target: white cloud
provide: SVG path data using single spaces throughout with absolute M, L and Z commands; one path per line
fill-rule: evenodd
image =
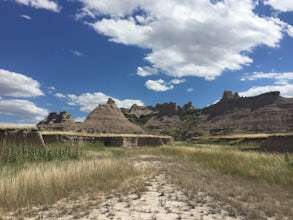
M 30 20 L 32 19 L 30 16 L 23 14 L 19 16 L 23 18 L 25 19 Z
M 137 75 L 144 77 L 158 74 L 158 70 L 156 68 L 147 66 L 143 66 L 145 67 L 138 67 L 137 70 Z
M 107 99 L 112 98 L 115 102 L 118 108 L 129 108 L 134 104 L 136 104 L 142 106 L 145 104 L 140 100 L 132 100 L 130 99 L 120 100 L 107 95 L 101 92 L 97 92 L 95 93 L 85 93 L 78 96 L 74 94 L 70 94 L 64 95 L 60 93 L 61 94 L 56 97 L 61 98 L 66 98 L 69 105 L 76 106 L 80 106 L 80 111 L 86 112 L 90 112 L 91 111 L 100 104 L 104 104 L 109 100 Z
M 194 90 L 194 88 L 188 88 L 186 91 L 189 93 L 193 92 Z
M 285 12 L 292 11 L 293 11 L 293 1 L 291 0 L 265 0 L 264 3 L 271 6 L 275 9 L 279 11 Z
M 56 88 L 53 86 L 52 86 L 48 88 L 50 89 L 48 90 L 55 91 L 56 91 Z
M 35 80 L 22 74 L 9 71 L 8 70 L 0 69 L 0 96 L 24 97 L 31 97 L 40 96 L 44 95 L 42 91 L 40 89 L 40 83 Z
M 78 16 L 78 17 L 82 17 L 86 16 L 95 17 L 101 15 L 111 15 L 117 17 L 123 16 L 127 15 L 131 13 L 137 8 L 137 3 L 141 1 L 125 0 L 121 1 L 113 0 L 102 1 L 84 0 L 79 1 L 85 4 L 83 8 Z
M 0 100 L 0 114 L 12 115 L 15 116 L 19 117 L 22 121 L 29 122 L 38 122 L 43 119 L 47 114 L 48 116 L 48 111 L 45 109 L 37 107 L 35 104 L 27 100 Z
M 85 121 L 86 117 L 78 117 L 73 120 L 77 122 L 81 122 Z
M 247 74 L 240 79 L 243 81 L 247 81 L 245 80 L 254 81 L 260 79 L 271 79 L 275 81 L 275 84 L 280 85 L 286 85 L 291 83 L 289 82 L 293 82 L 293 72 L 278 73 L 274 72 L 269 73 L 259 72 L 255 72 L 251 75 L 249 75 Z
M 289 36 L 293 37 L 293 26 L 289 25 L 287 27 L 287 32 Z
M 240 96 L 254 96 L 269 92 L 276 91 L 280 91 L 281 95 L 281 96 L 286 97 L 293 97 L 293 84 L 289 84 L 287 85 L 269 85 L 265 86 L 253 87 L 246 91 L 242 92 L 239 93 Z
M 184 79 L 174 79 L 170 81 L 170 84 L 176 84 L 174 85 L 180 84 L 186 82 L 186 80 Z
M 243 81 L 249 80 L 252 81 L 263 79 L 269 79 L 273 80 L 273 85 L 260 86 L 256 86 L 251 88 L 246 91 L 238 93 L 242 96 L 253 96 L 268 92 L 275 91 L 280 91 L 281 95 L 285 97 L 293 97 L 293 72 L 278 73 L 274 72 L 268 73 L 259 72 L 255 72 L 251 75 L 247 74 L 240 79 Z
M 174 79 L 169 82 L 167 82 L 161 79 L 155 80 L 150 80 L 146 81 L 145 85 L 149 90 L 153 90 L 158 92 L 162 92 L 174 89 L 174 85 L 177 85 L 186 82 L 186 80 L 184 79 L 176 79 L 178 78 Z
M 44 9 L 49 10 L 55 12 L 60 12 L 60 6 L 55 1 L 51 0 L 16 0 L 16 2 L 17 2 L 24 5 L 32 7 L 38 9 Z
M 80 57 L 86 56 L 84 54 L 79 51 L 75 50 L 71 50 L 70 52 L 74 55 Z
M 65 95 L 61 93 L 55 93 L 55 97 L 60 98 L 66 98 L 66 95 Z
M 174 77 L 196 76 L 211 80 L 220 75 L 226 70 L 238 70 L 253 62 L 249 55 L 253 48 L 262 45 L 273 47 L 277 47 L 287 29 L 287 24 L 277 18 L 258 16 L 253 10 L 258 1 L 248 0 L 229 0 L 213 2 L 206 0 L 189 1 L 167 0 L 150 0 L 146 1 L 140 0 L 135 1 L 131 0 L 102 0 L 96 1 L 78 0 L 83 3 L 82 13 L 96 19 L 90 25 L 99 33 L 108 36 L 111 41 L 128 45 L 135 45 L 142 48 L 146 48 L 151 51 L 145 56 L 145 60 L 149 62 L 149 68 L 155 67 L 161 72 Z M 143 76 L 153 75 L 145 66 L 138 68 L 138 75 Z
M 157 92 L 162 92 L 170 90 L 171 90 L 175 87 L 172 85 L 170 85 L 163 80 L 161 79 L 157 80 L 150 80 L 146 81 L 145 85 L 149 90 L 153 90 Z

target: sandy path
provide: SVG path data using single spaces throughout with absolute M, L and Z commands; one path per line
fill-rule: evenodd
M 141 158 L 143 160 L 135 161 L 135 166 L 139 169 L 152 169 L 155 171 L 145 177 L 147 187 L 146 191 L 139 195 L 133 191 L 123 196 L 114 194 L 104 195 L 87 195 L 79 197 L 75 200 L 69 199 L 64 199 L 53 205 L 46 208 L 42 207 L 33 209 L 30 213 L 31 217 L 24 210 L 25 219 L 58 219 L 62 220 L 77 219 L 97 219 L 101 220 L 105 219 L 124 220 L 154 220 L 196 219 L 200 220 L 205 219 L 241 219 L 234 216 L 231 216 L 208 197 L 201 195 L 195 195 L 194 199 L 190 199 L 185 195 L 181 189 L 174 185 L 169 183 L 166 176 L 162 173 L 155 172 L 156 168 L 161 165 L 159 161 L 145 161 Z M 9 217 L 3 219 L 15 219 L 15 214 L 11 214 Z

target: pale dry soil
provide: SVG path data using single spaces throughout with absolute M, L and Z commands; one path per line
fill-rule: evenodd
M 149 156 L 141 156 L 133 161 L 136 168 L 143 170 L 146 187 L 145 191 L 141 192 L 134 191 L 122 194 L 114 191 L 108 194 L 89 195 L 87 194 L 81 196 L 63 199 L 52 205 L 39 207 L 32 207 L 29 209 L 23 209 L 19 212 L 8 213 L 3 219 L 61 219 L 65 220 L 74 219 L 119 219 L 126 220 L 133 219 L 137 220 L 141 219 L 145 220 L 149 219 L 152 220 L 165 219 L 169 220 L 176 219 L 196 219 L 200 220 L 205 219 L 244 219 L 244 217 L 238 216 L 225 210 L 222 206 L 203 192 L 199 192 L 191 198 L 185 194 L 183 189 L 171 183 L 170 179 L 159 169 L 162 164 L 162 161 L 157 161 L 153 158 L 146 158 Z

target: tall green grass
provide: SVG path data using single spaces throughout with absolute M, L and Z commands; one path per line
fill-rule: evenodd
M 61 145 L 62 144 L 52 146 L 44 147 L 35 147 L 24 145 L 20 146 L 3 144 L 0 148 L 0 164 L 21 165 L 27 162 L 46 162 L 54 160 L 66 160 L 79 159 L 82 155 L 82 148 L 78 147 L 79 146 Z
M 161 154 L 166 155 L 180 157 L 197 163 L 206 168 L 211 168 L 224 174 L 235 175 L 246 179 L 262 181 L 269 183 L 279 184 L 288 187 L 293 188 L 293 167 L 290 159 L 293 155 L 273 154 L 268 154 L 256 152 L 245 152 L 218 147 L 202 148 L 167 147 L 165 148 L 161 148 Z

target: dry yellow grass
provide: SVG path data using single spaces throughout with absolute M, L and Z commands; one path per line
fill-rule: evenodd
M 292 195 L 293 191 L 293 171 L 292 167 L 293 155 L 289 154 L 287 159 L 281 154 L 268 154 L 253 152 L 244 152 L 226 147 L 204 145 L 189 147 L 183 145 L 179 147 L 145 148 L 93 148 L 85 148 L 85 153 L 83 159 L 79 161 L 72 161 L 31 164 L 19 170 L 4 167 L 0 173 L 0 206 L 10 210 L 14 210 L 21 207 L 30 207 L 34 205 L 53 203 L 59 199 L 68 197 L 74 194 L 80 195 L 89 192 L 93 194 L 101 192 L 106 193 L 113 189 L 117 189 L 121 192 L 121 187 L 126 191 L 134 188 L 138 191 L 142 191 L 144 187 L 143 173 L 134 168 L 134 161 L 153 160 L 161 165 L 151 170 L 157 173 L 163 173 L 170 177 L 169 181 L 181 186 L 190 198 L 204 201 L 207 195 L 214 199 L 218 205 L 215 209 L 222 207 L 231 213 L 237 215 L 245 216 L 249 219 L 266 219 L 270 216 L 274 219 L 286 219 L 292 213 L 293 201 Z
M 34 125 L 30 124 L 7 124 L 1 123 L 0 125 L 0 129 L 36 129 L 38 128 Z
M 97 192 L 101 191 L 106 192 L 113 189 L 118 188 L 125 182 L 129 182 L 133 178 L 140 178 L 138 173 L 131 164 L 120 159 L 101 159 L 99 160 L 94 159 L 88 160 L 63 162 L 32 164 L 25 168 L 17 172 L 10 168 L 3 168 L 0 174 L 0 207 L 10 210 L 14 210 L 18 208 L 41 204 L 50 204 L 57 201 L 59 199 L 67 197 L 74 193 L 89 192 Z M 130 183 L 127 187 L 131 187 Z
M 249 134 L 239 134 L 223 135 L 205 136 L 194 137 L 193 139 L 196 140 L 201 140 L 218 139 L 231 139 L 252 138 L 266 138 L 270 136 L 292 136 L 293 134 L 293 132 L 289 132 L 291 133 L 267 133 Z
M 201 146 L 196 145 L 192 147 L 166 147 L 153 149 L 147 148 L 133 151 L 133 154 L 138 155 L 144 154 L 149 156 L 152 160 L 161 161 L 161 169 L 160 173 L 165 173 L 170 177 L 170 181 L 182 187 L 187 195 L 192 199 L 205 200 L 205 196 L 208 195 L 216 201 L 230 213 L 235 216 L 241 215 L 247 217 L 247 219 L 268 219 L 270 216 L 273 219 L 291 219 L 293 211 L 293 166 L 285 159 L 285 154 L 268 154 L 253 152 L 244 152 L 226 147 L 220 146 L 207 145 Z M 288 155 L 291 162 L 293 162 L 293 155 Z
M 124 134 L 106 133 L 91 133 L 83 132 L 65 131 L 40 131 L 40 134 L 45 135 L 61 135 L 78 136 L 97 137 L 150 137 L 167 138 L 171 138 L 171 136 L 154 135 L 150 134 Z

